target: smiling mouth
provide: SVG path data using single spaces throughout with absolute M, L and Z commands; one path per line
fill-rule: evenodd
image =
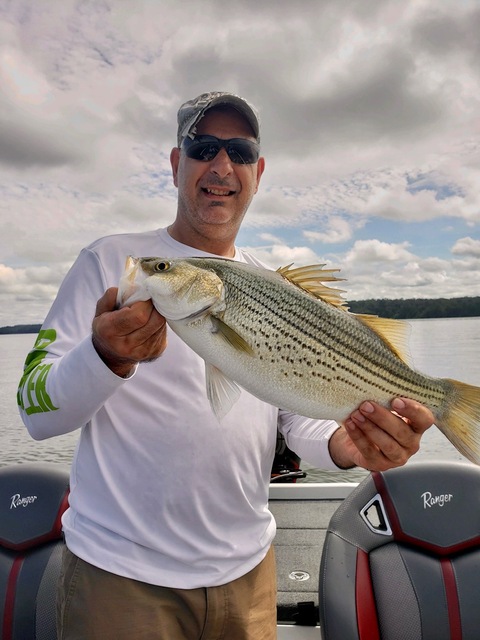
M 208 195 L 211 195 L 220 197 L 231 196 L 237 193 L 233 190 L 227 190 L 229 191 L 219 189 L 211 188 L 202 188 L 202 191 Z

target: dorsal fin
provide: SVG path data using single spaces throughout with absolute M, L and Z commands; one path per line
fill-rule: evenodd
M 409 324 L 401 320 L 386 318 L 364 314 L 352 314 L 361 322 L 368 327 L 380 337 L 397 357 L 408 364 L 410 359 L 408 353 L 408 342 Z
M 346 301 L 340 295 L 345 291 L 327 286 L 323 282 L 337 282 L 345 280 L 332 275 L 340 270 L 338 269 L 322 269 L 326 265 L 321 264 L 292 268 L 292 264 L 282 267 L 276 271 L 294 285 L 309 293 L 315 297 L 323 300 L 347 312 L 348 308 Z
M 327 286 L 323 282 L 337 282 L 345 280 L 334 275 L 340 269 L 322 269 L 326 265 L 320 264 L 294 268 L 291 264 L 276 270 L 280 275 L 296 286 L 316 297 L 331 304 L 343 311 L 348 312 L 348 303 L 340 296 L 345 291 Z M 377 334 L 387 345 L 395 355 L 408 364 L 409 359 L 407 347 L 408 343 L 408 324 L 399 320 L 378 317 L 373 315 L 361 314 L 351 314 Z

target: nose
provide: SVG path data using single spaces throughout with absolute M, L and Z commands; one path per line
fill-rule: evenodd
M 223 178 L 233 173 L 233 169 L 232 162 L 229 157 L 226 149 L 222 148 L 217 154 L 210 162 L 210 170 L 221 178 Z

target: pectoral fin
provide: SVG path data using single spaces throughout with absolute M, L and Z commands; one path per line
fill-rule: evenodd
M 212 321 L 213 331 L 217 333 L 231 346 L 238 351 L 246 353 L 250 355 L 254 354 L 253 350 L 247 342 L 237 332 L 224 322 L 221 318 L 212 316 Z
M 216 416 L 220 420 L 228 413 L 240 396 L 241 390 L 237 384 L 225 376 L 218 368 L 211 364 L 206 363 L 206 377 L 207 395 L 212 409 Z

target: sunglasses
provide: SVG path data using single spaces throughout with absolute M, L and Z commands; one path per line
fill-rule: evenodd
M 260 145 L 247 139 L 240 138 L 222 139 L 209 135 L 197 135 L 193 139 L 187 136 L 183 141 L 182 146 L 187 156 L 192 159 L 200 161 L 208 162 L 214 159 L 221 149 L 225 149 L 231 161 L 236 164 L 253 164 L 257 162 L 260 154 Z

